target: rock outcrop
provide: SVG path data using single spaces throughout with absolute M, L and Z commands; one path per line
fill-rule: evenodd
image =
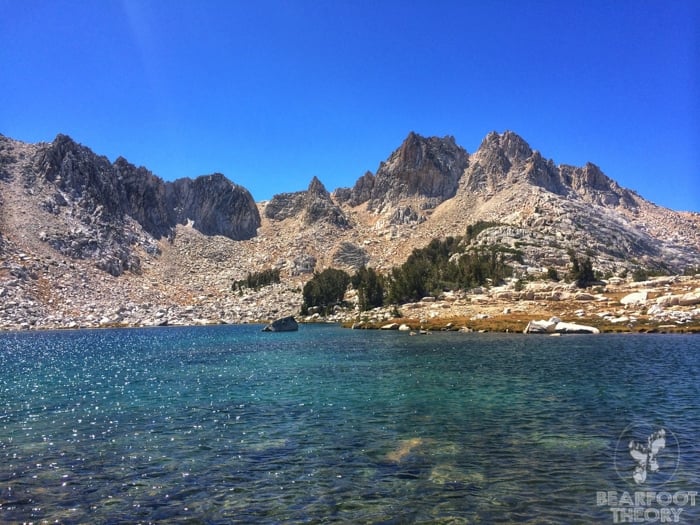
M 347 268 L 352 270 L 356 270 L 364 266 L 366 266 L 369 261 L 369 257 L 365 249 L 350 242 L 343 242 L 338 248 L 333 255 L 333 261 L 335 266 L 342 268 Z
M 289 316 L 275 320 L 266 326 L 262 331 L 269 332 L 285 332 L 298 331 L 298 324 L 293 316 Z
M 455 195 L 459 181 L 468 163 L 469 156 L 465 150 L 456 144 L 454 137 L 439 138 L 435 137 L 426 138 L 411 132 L 399 148 L 390 155 L 386 162 L 381 163 L 376 175 L 366 174 L 358 180 L 352 189 L 341 189 L 336 191 L 335 195 L 338 200 L 354 206 L 367 202 L 370 210 L 379 210 L 388 205 L 397 205 L 401 199 L 413 197 L 422 198 L 425 208 L 432 208 Z
M 349 227 L 348 219 L 340 208 L 333 202 L 330 194 L 317 177 L 313 178 L 307 190 L 299 192 L 276 194 L 265 207 L 264 213 L 267 218 L 277 221 L 282 221 L 286 219 L 300 217 L 306 225 L 323 222 L 340 227 Z

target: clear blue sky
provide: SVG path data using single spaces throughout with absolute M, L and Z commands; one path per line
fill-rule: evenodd
M 695 0 L 364 1 L 122 0 L 0 0 L 0 133 L 27 142 L 49 141 L 62 132 L 112 160 L 120 155 L 166 179 L 220 172 L 249 189 L 258 202 L 280 192 L 303 190 L 315 175 L 331 190 L 350 185 L 367 170 L 374 171 L 412 130 L 423 135 L 451 135 L 472 154 L 489 131 L 513 130 L 554 162 L 578 165 L 593 161 L 609 176 L 648 199 L 670 208 L 700 211 L 700 2 Z

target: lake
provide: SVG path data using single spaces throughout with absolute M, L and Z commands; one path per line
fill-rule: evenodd
M 696 493 L 700 490 L 700 335 L 629 334 L 551 337 L 530 335 L 442 333 L 413 337 L 403 332 L 349 330 L 329 325 L 303 325 L 294 333 L 262 333 L 259 326 L 237 326 L 0 333 L 0 522 L 69 523 L 590 523 L 700 522 Z

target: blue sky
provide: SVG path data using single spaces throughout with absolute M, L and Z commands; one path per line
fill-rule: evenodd
M 0 0 L 0 133 L 27 142 L 49 141 L 62 132 L 112 160 L 120 155 L 166 179 L 220 172 L 249 189 L 258 202 L 280 192 L 304 190 L 315 175 L 330 189 L 352 185 L 366 170 L 374 171 L 412 130 L 423 135 L 451 135 L 472 154 L 489 131 L 513 130 L 555 163 L 579 165 L 591 160 L 609 176 L 648 199 L 674 209 L 700 211 L 700 3 L 694 0 L 522 1 L 336 1 L 76 0 Z

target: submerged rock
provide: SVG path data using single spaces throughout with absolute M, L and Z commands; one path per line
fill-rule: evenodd
M 274 321 L 265 327 L 262 331 L 269 332 L 281 332 L 298 331 L 298 323 L 292 315 L 287 317 L 281 318 Z

